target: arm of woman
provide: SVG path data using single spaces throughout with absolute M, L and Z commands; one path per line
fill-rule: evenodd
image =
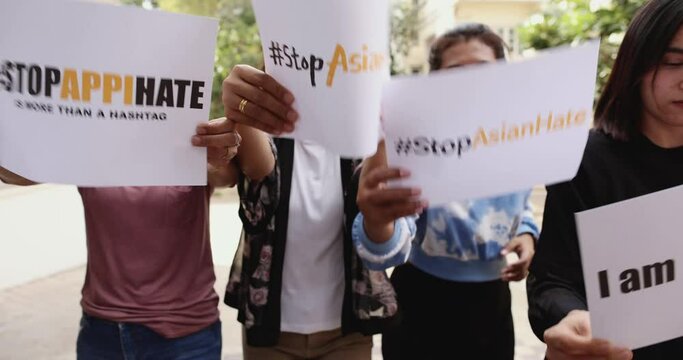
M 254 181 L 260 181 L 271 173 L 275 165 L 275 158 L 273 153 L 268 135 L 259 129 L 241 124 L 237 124 L 237 131 L 241 134 L 242 140 L 236 159 L 240 169 L 249 180 Z
M 210 185 L 215 187 L 228 186 L 233 186 L 239 181 L 240 171 L 250 180 L 259 181 L 272 172 L 275 165 L 275 160 L 268 136 L 258 129 L 239 124 L 235 124 L 229 120 L 223 118 L 213 120 L 206 124 L 202 124 L 198 127 L 197 134 L 192 142 L 197 146 L 206 146 L 208 159 L 208 181 Z
M 533 258 L 535 251 L 535 243 L 539 236 L 539 230 L 533 216 L 533 207 L 531 201 L 531 196 L 532 190 L 528 190 L 526 194 L 526 199 L 524 209 L 521 215 L 520 225 L 517 229 L 515 237 L 505 246 L 501 253 L 504 256 L 511 252 L 518 254 L 518 260 L 507 265 L 502 271 L 502 280 L 507 281 L 520 281 L 526 278 L 530 264 Z
M 574 212 L 579 211 L 583 206 L 575 187 L 571 182 L 548 186 L 542 230 L 530 268 L 530 273 L 527 282 L 527 289 L 529 301 L 529 318 L 535 334 L 542 340 L 545 330 L 557 324 L 572 310 L 587 310 L 583 276 L 578 245 L 578 240 L 574 218 Z
M 410 173 L 404 169 L 388 167 L 386 155 L 385 140 L 379 142 L 376 154 L 366 159 L 363 163 L 360 177 L 357 203 L 363 218 L 363 227 L 369 239 L 378 243 L 383 243 L 389 241 L 394 231 L 394 224 L 395 220 L 422 212 L 427 206 L 426 202 L 419 199 L 422 190 L 415 188 L 387 188 L 387 181 L 396 180 L 409 177 Z
M 404 178 L 409 175 L 407 171 L 396 168 L 389 168 L 387 164 L 384 141 L 380 141 L 376 154 L 363 162 L 358 188 L 357 203 L 360 210 L 354 221 L 352 229 L 352 238 L 358 254 L 369 269 L 376 270 L 381 270 L 404 263 L 407 259 L 411 248 L 411 242 L 416 232 L 416 227 L 413 215 L 419 213 L 428 205 L 424 202 L 418 199 L 420 193 L 419 189 L 402 188 L 389 188 L 385 185 L 389 180 Z
M 237 155 L 237 151 L 241 141 L 241 136 L 236 130 L 235 124 L 231 121 L 224 118 L 217 118 L 197 126 L 196 133 L 192 138 L 192 145 L 207 148 L 207 172 L 208 184 L 213 187 L 234 186 L 238 180 L 240 171 L 233 159 Z
M 32 181 L 10 171 L 0 166 L 0 181 L 1 181 L 7 184 L 23 186 L 37 185 L 38 183 Z
M 632 355 L 628 349 L 616 346 L 605 340 L 592 337 L 584 287 L 584 282 L 574 217 L 574 213 L 586 208 L 574 181 L 549 186 L 546 202 L 542 229 L 536 253 L 532 262 L 527 283 L 527 289 L 529 305 L 529 320 L 535 333 L 547 346 L 547 358 L 574 360 L 590 358 L 630 359 Z

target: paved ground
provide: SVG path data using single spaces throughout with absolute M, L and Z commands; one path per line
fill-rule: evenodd
M 84 267 L 80 265 L 71 269 L 32 281 L 0 290 L 0 360 L 28 359 L 35 360 L 47 359 L 52 360 L 75 359 L 74 350 L 80 312 L 78 303 L 84 274 Z M 231 193 L 218 194 L 212 209 L 212 237 L 213 235 L 217 278 L 216 289 L 220 295 L 227 281 L 228 265 L 236 245 L 236 223 L 234 197 Z M 538 360 L 543 358 L 544 346 L 531 333 L 526 316 L 527 305 L 523 282 L 511 285 L 513 296 L 513 312 L 517 342 L 516 353 L 516 360 Z M 241 349 L 240 328 L 236 320 L 235 311 L 221 304 L 221 318 L 223 322 L 223 359 L 241 359 Z M 17 246 L 12 244 L 6 231 L 12 214 L 4 213 L 0 218 L 0 253 Z M 373 359 L 381 359 L 379 344 L 380 336 L 376 336 Z M 535 201 L 542 205 L 544 194 L 540 191 L 535 193 Z M 214 221 L 214 217 L 230 221 Z M 2 190 L 0 188 L 0 206 L 2 203 Z M 13 224 L 22 219 L 11 219 Z M 537 216 L 541 216 L 539 205 Z

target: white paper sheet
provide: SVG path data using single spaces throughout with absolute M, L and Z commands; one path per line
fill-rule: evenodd
M 679 268 L 683 265 L 683 245 L 680 228 L 680 215 L 683 211 L 683 186 L 674 188 L 583 212 L 576 214 L 584 277 L 593 337 L 607 339 L 619 345 L 635 349 L 683 336 L 683 314 L 680 310 L 683 285 Z
M 206 185 L 206 149 L 192 147 L 190 140 L 197 124 L 208 120 L 211 94 L 217 20 L 133 8 L 67 1 L 7 0 L 0 14 L 0 103 L 0 165 L 35 181 L 73 184 L 87 186 L 156 185 Z M 142 105 L 137 105 L 137 77 L 152 79 L 156 83 L 150 96 L 143 97 Z M 27 69 L 17 71 L 23 63 Z
M 387 0 L 276 0 L 253 0 L 253 4 L 256 14 L 262 41 L 267 72 L 293 93 L 296 99 L 293 107 L 301 114 L 294 132 L 285 136 L 297 139 L 314 141 L 345 157 L 356 157 L 374 154 L 377 146 L 382 85 L 388 79 L 390 60 L 388 52 L 389 26 L 389 8 Z
M 559 49 L 540 54 L 537 58 L 516 63 L 500 63 L 443 71 L 424 77 L 412 77 L 395 79 L 386 85 L 384 93 L 383 116 L 389 165 L 404 167 L 413 174 L 403 184 L 421 187 L 425 199 L 434 205 L 460 200 L 492 196 L 531 187 L 537 184 L 558 182 L 572 178 L 576 174 L 587 138 L 591 122 L 599 42 L 592 42 L 579 47 Z

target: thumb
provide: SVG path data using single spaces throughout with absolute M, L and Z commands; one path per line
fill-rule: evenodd
M 213 119 L 207 122 L 201 123 L 197 126 L 196 133 L 199 135 L 215 135 L 234 131 L 236 126 L 234 122 L 224 117 L 221 118 Z
M 513 238 L 513 240 L 507 243 L 500 253 L 503 257 L 504 256 L 510 253 L 515 251 L 518 245 L 516 241 Z

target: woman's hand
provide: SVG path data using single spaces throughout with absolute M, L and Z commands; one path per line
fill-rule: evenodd
M 357 199 L 357 204 L 364 217 L 364 225 L 366 233 L 371 240 L 377 242 L 384 242 L 390 239 L 393 233 L 393 225 L 395 220 L 402 217 L 421 213 L 427 207 L 427 203 L 419 199 L 422 190 L 415 188 L 387 188 L 386 183 L 391 180 L 396 180 L 408 177 L 410 172 L 397 168 L 391 168 L 383 166 L 373 168 L 363 174 L 360 181 Z
M 208 181 L 209 185 L 216 187 L 227 186 L 234 186 L 238 178 L 238 167 L 234 164 L 233 159 L 237 154 L 242 139 L 235 129 L 235 124 L 225 118 L 218 118 L 197 126 L 196 133 L 191 139 L 193 146 L 203 147 L 207 147 L 207 167 Z
M 387 164 L 385 140 L 381 140 L 378 144 L 377 153 L 364 161 L 359 183 L 357 198 L 357 204 L 364 217 L 364 227 L 369 239 L 375 242 L 384 242 L 389 240 L 393 234 L 395 220 L 404 216 L 420 213 L 427 207 L 427 203 L 419 199 L 422 190 L 414 188 L 387 188 L 387 181 L 406 178 L 411 174 L 406 170 L 395 168 L 389 168 Z
M 547 345 L 546 358 L 552 360 L 628 360 L 633 358 L 633 354 L 629 349 L 621 347 L 617 347 L 605 340 L 597 339 L 592 338 L 589 316 L 589 312 L 582 310 L 573 310 L 565 318 L 556 325 L 545 331 L 544 336 L 544 340 Z
M 502 271 L 502 281 L 520 281 L 526 278 L 530 264 L 535 252 L 535 239 L 529 234 L 522 234 L 512 239 L 504 248 L 501 253 L 504 256 L 511 252 L 517 253 L 519 259 L 515 262 L 508 265 Z
M 256 128 L 271 134 L 277 135 L 294 130 L 294 125 L 298 118 L 298 114 L 292 107 L 294 96 L 273 78 L 264 72 L 247 65 L 236 65 L 222 84 L 222 99 L 226 117 L 238 123 Z
M 192 138 L 192 145 L 207 148 L 207 161 L 209 165 L 219 168 L 227 165 L 237 154 L 242 139 L 240 135 L 235 129 L 235 123 L 225 118 L 218 118 L 197 126 L 196 133 Z

